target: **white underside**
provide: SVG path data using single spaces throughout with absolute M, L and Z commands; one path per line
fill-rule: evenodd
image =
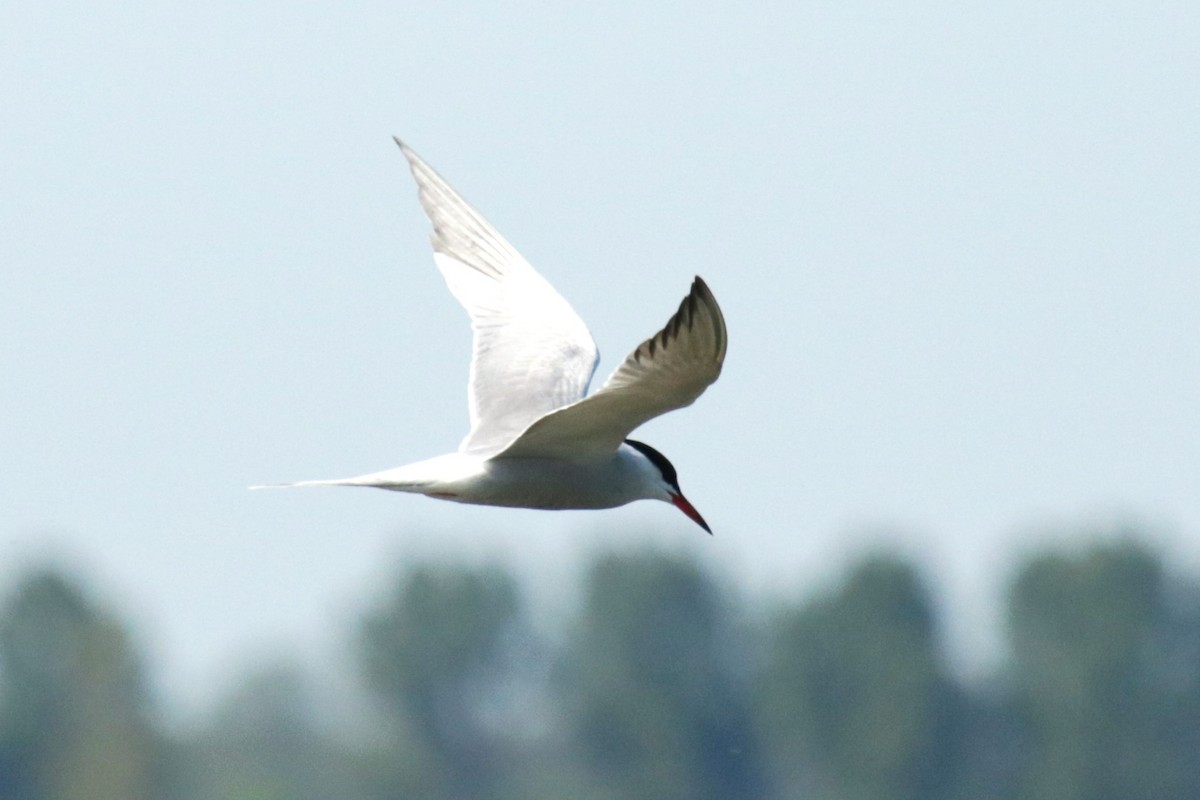
M 287 486 L 359 486 L 421 494 L 438 499 L 473 504 L 542 509 L 595 509 L 616 507 L 641 499 L 670 500 L 670 495 L 653 466 L 632 448 L 623 445 L 611 457 L 576 461 L 540 458 L 491 458 L 465 453 L 453 453 L 380 472 L 350 478 L 294 483 Z

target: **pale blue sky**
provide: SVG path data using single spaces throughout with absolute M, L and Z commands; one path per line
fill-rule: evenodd
M 1089 524 L 1139 521 L 1185 570 L 1200 566 L 1200 48 L 1200 12 L 1193 3 L 839 3 L 633 3 L 606 4 L 14 3 L 0 14 L 0 441 L 6 464 L 0 492 L 0 590 L 25 566 L 51 556 L 77 565 L 135 625 L 173 703 L 193 704 L 247 654 L 281 648 L 313 653 L 348 636 L 347 624 L 399 562 L 450 553 L 505 560 L 540 578 L 540 610 L 573 581 L 577 553 L 644 538 L 712 561 L 747 591 L 805 592 L 828 584 L 851 557 L 882 543 L 921 557 L 951 605 L 951 633 L 974 665 L 988 657 L 997 588 L 1016 557 Z M 588 320 L 602 352 L 601 376 L 664 321 L 699 273 L 723 304 L 731 335 L 724 377 L 694 407 L 649 424 L 639 433 L 676 462 L 684 489 L 716 530 L 712 540 L 666 504 L 641 503 L 612 512 L 547 513 L 473 508 L 372 491 L 245 492 L 250 483 L 359 474 L 452 450 L 464 433 L 468 325 L 431 264 L 426 223 L 392 134 L 405 138 L 499 227 Z

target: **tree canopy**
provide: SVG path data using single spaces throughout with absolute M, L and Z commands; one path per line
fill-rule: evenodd
M 939 609 L 920 570 L 901 558 L 875 555 L 857 564 L 836 588 L 802 601 L 747 600 L 717 575 L 688 558 L 651 551 L 604 554 L 589 564 L 574 612 L 547 631 L 535 629 L 520 581 L 502 567 L 408 564 L 368 609 L 348 640 L 361 692 L 332 687 L 286 662 L 248 675 L 195 728 L 181 731 L 165 725 L 148 689 L 147 666 L 128 627 L 72 577 L 55 570 L 32 571 L 0 602 L 0 796 L 6 800 L 145 799 L 186 800 L 376 800 L 417 796 L 434 800 L 733 798 L 848 800 L 1192 800 L 1200 789 L 1200 583 L 1169 574 L 1157 554 L 1126 541 L 1077 552 L 1038 554 L 1021 565 L 1007 591 L 1009 657 L 989 680 L 966 684 L 956 676 L 941 643 Z M 350 704 L 341 715 L 327 714 L 333 695 Z

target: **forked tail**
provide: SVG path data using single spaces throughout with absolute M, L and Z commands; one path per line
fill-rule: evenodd
M 278 489 L 319 486 L 370 485 L 366 484 L 355 483 L 355 479 L 337 479 L 333 480 L 314 480 L 249 486 L 248 490 Z
M 397 469 L 350 478 L 323 480 L 313 480 L 283 483 L 249 486 L 249 490 L 295 488 L 300 487 L 319 487 L 352 486 L 380 488 L 394 491 L 424 493 L 434 482 L 427 479 L 414 479 L 410 476 L 402 474 L 401 470 Z

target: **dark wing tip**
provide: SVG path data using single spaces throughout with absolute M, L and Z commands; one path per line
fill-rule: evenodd
M 702 278 L 696 275 L 689 292 L 682 300 L 678 309 L 659 332 L 641 344 L 632 355 L 637 362 L 644 356 L 654 357 L 659 349 L 666 350 L 671 342 L 678 337 L 682 328 L 693 329 L 702 308 L 707 311 L 712 323 L 712 333 L 715 345 L 714 351 L 716 364 L 723 363 L 726 350 L 726 331 L 723 315 L 712 292 Z
M 428 171 L 432 171 L 415 152 L 415 151 L 397 136 L 393 136 L 393 139 L 408 162 L 410 168 L 415 176 L 417 175 L 417 170 L 422 167 Z
M 412 149 L 402 140 L 397 136 L 392 136 L 393 140 L 397 145 L 407 160 L 412 164 L 416 161 L 420 161 L 420 159 Z
M 723 363 L 727 347 L 727 331 L 723 314 L 715 297 L 705 281 L 698 274 L 694 279 L 689 298 L 706 307 L 712 319 L 713 325 L 713 332 L 716 339 L 717 363 Z

